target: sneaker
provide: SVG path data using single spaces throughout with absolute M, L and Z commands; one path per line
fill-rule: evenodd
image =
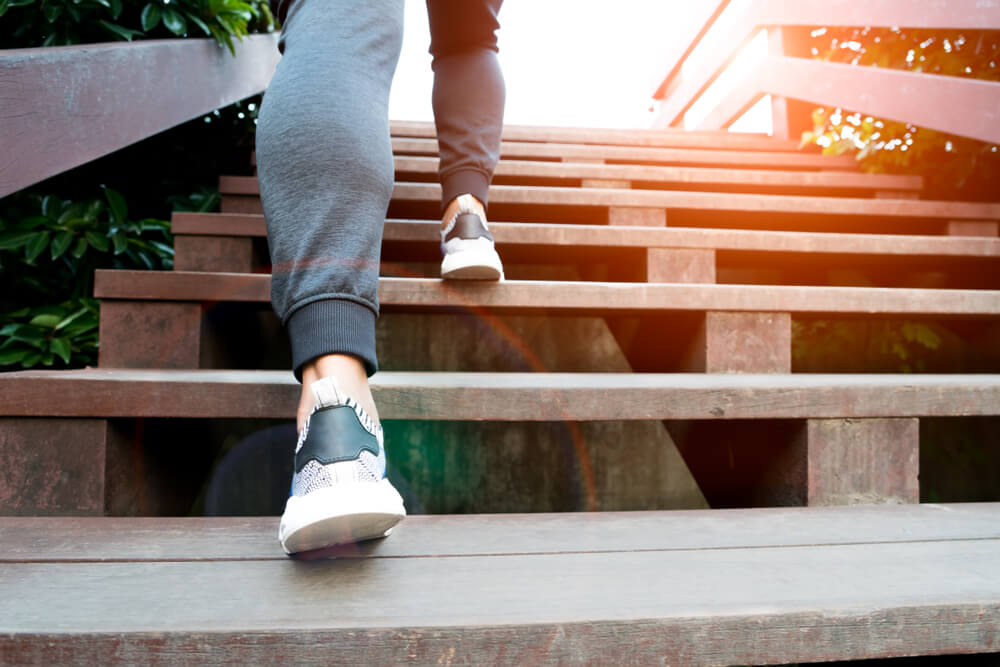
M 493 236 L 489 231 L 487 223 L 476 210 L 473 195 L 463 194 L 458 197 L 459 210 L 441 233 L 441 244 L 443 256 L 440 275 L 445 279 L 493 280 L 503 280 L 503 270 L 501 261 L 495 249 Z
M 279 526 L 279 541 L 287 554 L 386 536 L 405 516 L 402 498 L 385 476 L 386 464 L 382 430 L 354 400 L 340 392 L 333 378 L 324 378 L 310 385 L 317 402 L 299 436 L 294 457 L 294 471 L 290 495 Z

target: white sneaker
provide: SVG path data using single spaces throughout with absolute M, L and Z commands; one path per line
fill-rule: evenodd
M 440 275 L 445 279 L 490 280 L 503 280 L 503 270 L 501 261 L 495 249 L 493 236 L 489 231 L 487 223 L 476 210 L 473 195 L 463 194 L 458 197 L 459 210 L 441 233 L 441 244 L 443 256 Z
M 279 541 L 287 554 L 386 536 L 406 515 L 401 496 L 385 477 L 386 462 L 382 430 L 354 400 L 342 394 L 332 378 L 324 378 L 310 385 L 317 403 L 300 434 L 296 448 L 291 492 L 279 525 Z

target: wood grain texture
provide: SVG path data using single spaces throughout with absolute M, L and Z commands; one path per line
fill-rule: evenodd
M 785 151 L 795 152 L 799 150 L 799 142 L 775 139 L 766 135 L 745 133 L 683 131 L 674 129 L 651 129 L 589 128 L 519 125 L 504 125 L 501 138 L 508 141 L 556 143 L 595 144 L 625 146 L 686 147 L 712 149 L 724 148 L 729 149 Z M 436 129 L 432 122 L 390 120 L 390 132 L 392 136 L 436 139 Z
M 857 171 L 857 163 L 852 156 L 825 156 L 817 153 L 731 150 L 720 149 L 706 150 L 702 149 L 596 145 L 565 143 L 502 141 L 501 146 L 501 159 L 519 158 L 538 159 L 594 159 L 611 160 L 623 163 L 646 163 L 702 166 L 706 165 L 751 168 L 803 169 L 837 169 Z M 393 152 L 397 155 L 438 155 L 437 141 L 432 139 L 396 137 L 392 139 Z
M 110 301 L 103 304 L 100 310 L 100 337 L 99 366 L 117 368 L 140 367 L 181 368 L 195 368 L 199 365 L 201 354 L 202 309 L 199 303 L 169 302 L 116 302 Z
M 447 307 L 462 309 L 523 309 L 544 308 L 549 310 L 626 312 L 653 311 L 739 311 L 809 313 L 893 314 L 992 317 L 1000 314 L 1000 292 L 989 290 L 941 290 L 923 289 L 650 283 L 621 283 L 541 281 L 506 281 L 499 283 L 458 284 L 437 279 L 412 278 L 380 278 L 379 299 L 382 308 Z M 133 300 L 268 302 L 270 297 L 270 276 L 261 274 L 211 274 L 196 272 L 158 272 L 123 270 L 96 270 L 94 296 L 101 299 Z
M 106 420 L 96 419 L 56 420 L 52 419 L 0 419 L 0 516 L 102 516 L 104 509 L 105 477 L 105 463 L 108 429 Z
M 350 558 L 376 558 L 601 552 L 611 550 L 699 550 L 708 549 L 953 541 L 1000 538 L 1000 503 L 964 503 L 944 505 L 853 505 L 849 506 L 624 512 L 409 516 L 388 539 L 341 547 L 316 555 Z M 286 559 L 276 541 L 278 517 L 136 518 L 32 518 L 0 517 L 0 562 L 249 560 Z
M 719 250 L 804 253 L 930 257 L 971 257 L 1000 258 L 1000 239 L 913 235 L 823 233 L 670 227 L 666 228 L 626 228 L 565 224 L 491 222 L 490 228 L 499 245 L 516 245 L 649 248 L 661 247 L 710 248 Z M 179 235 L 240 236 L 261 237 L 265 235 L 264 217 L 258 214 L 206 213 L 174 212 L 172 219 L 172 231 Z M 385 224 L 383 238 L 388 241 L 440 243 L 439 223 L 431 221 L 388 219 Z
M 0 88 L 5 91 L 3 108 L 0 112 L 0 142 L 7 157 L 0 162 L 0 197 L 145 138 L 173 126 L 264 90 L 280 57 L 276 46 L 277 34 L 249 36 L 235 44 L 239 57 L 233 57 L 210 39 L 137 41 L 133 43 L 91 44 L 54 49 L 48 48 L 5 50 L 0 63 Z M 110 88 L 130 91 L 135 97 L 108 95 Z
M 0 658 L 56 656 L 71 638 L 97 658 L 170 656 L 209 660 L 224 645 L 229 657 L 255 663 L 275 654 L 329 663 L 356 660 L 360 654 L 373 664 L 400 661 L 541 662 L 611 655 L 627 661 L 714 664 L 907 655 L 929 653 L 997 651 L 995 628 L 1000 610 L 999 539 L 963 541 L 670 551 L 622 551 L 425 558 L 101 563 L 13 563 L 0 566 Z
M 530 421 L 597 421 L 687 419 L 768 419 L 1000 415 L 1000 376 L 984 374 L 963 375 L 737 374 L 501 373 L 383 372 L 372 377 L 373 390 L 383 419 Z M 84 369 L 68 371 L 24 371 L 0 374 L 0 416 L 188 417 L 193 418 L 291 418 L 301 388 L 290 373 L 281 371 L 244 371 L 109 369 Z M 53 394 L 63 398 L 53 403 Z
M 193 236 L 177 235 L 174 239 L 174 270 L 186 271 L 240 272 L 249 273 L 253 268 L 253 250 L 251 237 L 228 236 Z
M 696 191 L 587 189 L 570 187 L 517 186 L 492 185 L 489 194 L 491 204 L 650 208 L 710 211 L 806 214 L 820 216 L 863 216 L 888 218 L 957 219 L 992 220 L 1000 219 L 1000 204 L 988 203 L 895 199 L 891 200 L 864 198 L 705 192 Z M 395 183 L 393 201 L 440 202 L 440 185 L 431 183 Z M 222 210 L 229 213 L 261 213 L 258 197 L 223 194 Z
M 721 373 L 790 373 L 792 368 L 791 351 L 791 316 L 787 313 L 759 313 L 707 312 L 705 316 L 694 344 L 687 365 L 687 370 L 694 372 Z

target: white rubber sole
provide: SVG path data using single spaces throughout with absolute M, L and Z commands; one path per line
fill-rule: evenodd
M 441 269 L 441 276 L 445 279 L 474 280 L 491 280 L 495 281 L 503 279 L 503 270 L 501 261 L 497 252 L 490 246 L 471 247 L 446 254 L 442 260 Z
M 314 491 L 302 496 L 293 496 L 288 499 L 279 527 L 279 540 L 286 553 L 290 554 L 386 536 L 392 528 L 406 516 L 401 496 L 386 478 L 376 483 L 368 482 L 346 483 Z

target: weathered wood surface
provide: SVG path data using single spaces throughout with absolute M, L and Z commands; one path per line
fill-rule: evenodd
M 262 91 L 266 86 L 280 57 L 276 47 L 277 35 L 253 35 L 236 44 L 237 58 L 210 39 L 137 41 L 133 43 L 96 44 L 50 48 L 4 50 L 0 63 L 0 87 L 4 92 L 0 115 L 0 142 L 4 156 L 0 161 L 0 197 L 116 150 L 202 114 Z M 129 91 L 130 95 L 110 95 L 109 90 Z
M 953 375 L 749 374 L 379 372 L 371 380 L 382 419 L 484 420 L 501 421 L 595 421 L 705 419 L 770 419 L 1000 415 L 1000 376 L 987 374 Z M 291 418 L 301 387 L 288 371 L 100 369 L 89 368 L 69 371 L 23 371 L 0 374 L 0 416 L 255 418 Z
M 920 176 L 842 172 L 787 171 L 756 169 L 736 169 L 616 164 L 609 165 L 572 162 L 552 162 L 524 160 L 500 160 L 493 176 L 510 180 L 518 178 L 577 179 L 608 179 L 662 184 L 717 185 L 755 187 L 763 186 L 802 189 L 888 190 L 912 193 L 922 190 L 923 182 Z M 408 180 L 400 177 L 415 175 L 436 176 L 438 172 L 438 158 L 422 156 L 396 156 L 394 160 L 397 180 Z M 257 194 L 256 179 L 252 177 L 220 176 L 220 190 L 232 193 Z
M 1000 218 L 1000 204 L 990 203 L 810 196 L 699 192 L 695 191 L 589 189 L 564 187 L 514 186 L 492 185 L 489 194 L 491 204 L 608 207 L 629 207 L 710 211 L 802 214 L 821 216 L 861 216 L 899 218 L 994 220 Z M 395 183 L 393 201 L 440 202 L 440 186 L 432 183 Z M 261 213 L 258 197 L 223 194 L 223 212 L 238 213 Z
M 670 227 L 664 228 L 635 228 L 564 224 L 491 222 L 490 229 L 499 245 L 520 245 L 643 248 L 711 248 L 719 250 L 746 251 L 937 257 L 1000 258 L 1000 239 L 916 235 L 823 233 Z M 178 235 L 237 236 L 263 237 L 266 233 L 263 215 L 258 214 L 175 212 L 172 217 L 172 232 Z M 438 244 L 440 240 L 440 224 L 435 221 L 388 219 L 385 224 L 383 238 L 387 241 L 423 242 Z
M 935 316 L 993 317 L 1000 314 L 1000 292 L 992 290 L 951 290 L 790 286 L 554 281 L 516 281 L 458 284 L 439 279 L 382 277 L 378 288 L 381 308 L 436 307 L 581 311 L 634 312 L 655 310 L 668 311 L 736 311 L 804 313 L 901 314 Z M 233 274 L 169 271 L 96 270 L 94 296 L 101 299 L 189 301 L 269 302 L 270 275 L 258 274 Z
M 858 67 L 845 63 L 822 62 L 817 60 L 771 55 L 760 60 L 749 75 L 699 124 L 699 129 L 718 129 L 728 126 L 766 93 L 798 99 L 819 105 L 855 109 L 861 113 L 894 120 L 991 143 L 1000 142 L 1000 83 L 969 78 L 874 67 Z M 928 99 L 949 100 L 943 104 L 927 104 Z
M 624 544 L 631 551 L 784 547 L 1000 539 L 1000 505 L 993 503 L 965 503 L 961 504 L 861 505 L 808 508 L 801 507 L 657 512 L 608 512 L 586 513 L 411 516 L 394 531 L 393 538 L 328 550 L 330 555 L 353 558 L 444 557 L 506 553 L 529 554 L 579 553 L 620 549 Z M 0 517 L 0 563 L 33 562 L 194 561 L 286 559 L 276 542 L 278 517 L 130 518 L 40 518 Z
M 706 526 L 702 514 L 671 517 L 658 529 L 647 515 L 617 515 L 614 527 L 601 520 L 573 532 L 557 526 L 565 518 L 579 526 L 584 517 L 542 516 L 532 530 L 537 544 L 553 533 L 548 550 L 518 551 L 524 537 L 502 543 L 493 535 L 488 554 L 458 530 L 448 530 L 452 543 L 469 544 L 469 553 L 453 557 L 405 555 L 308 560 L 277 557 L 205 559 L 171 558 L 125 562 L 5 562 L 0 567 L 0 657 L 3 661 L 198 662 L 224 659 L 242 662 L 284 661 L 393 663 L 586 661 L 597 655 L 627 663 L 714 664 L 783 662 L 926 654 L 999 651 L 994 631 L 1000 614 L 1000 542 L 992 525 L 961 539 L 900 539 L 899 529 L 863 529 L 867 507 L 856 515 L 859 537 L 847 544 L 828 539 L 796 544 L 793 528 L 789 546 L 760 545 L 783 540 L 784 525 L 812 523 L 812 513 L 771 513 L 748 544 L 717 544 L 727 521 Z M 371 549 L 371 556 L 385 549 L 402 550 L 435 521 L 415 521 Z M 657 545 L 657 535 L 693 533 L 689 546 Z M 950 524 L 952 511 L 943 507 L 920 523 Z M 603 541 L 605 527 L 623 540 Z M 531 526 L 532 517 L 518 517 L 520 526 Z M 740 522 L 739 514 L 725 515 L 731 525 Z
M 857 163 L 853 156 L 825 156 L 819 153 L 762 151 L 718 150 L 624 146 L 503 141 L 501 145 L 501 159 L 508 159 L 599 159 L 625 163 L 728 166 L 748 168 L 803 169 L 819 170 L 830 169 L 857 170 Z M 393 152 L 398 155 L 408 154 L 434 156 L 438 154 L 437 140 L 433 139 L 393 137 L 392 142 Z
M 612 145 L 619 146 L 674 147 L 779 151 L 799 151 L 799 141 L 776 139 L 763 134 L 743 133 L 686 131 L 677 129 L 635 129 L 505 125 L 501 137 L 507 141 Z M 436 139 L 435 125 L 431 122 L 390 120 L 390 134 L 395 137 L 410 137 Z

